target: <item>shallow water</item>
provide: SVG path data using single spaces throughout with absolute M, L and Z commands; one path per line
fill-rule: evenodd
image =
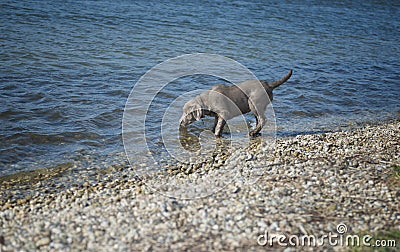
M 179 1 L 169 1 L 164 3 L 143 1 L 83 1 L 1 1 L 0 10 L 0 175 L 7 174 L 81 160 L 88 155 L 99 159 L 123 151 L 121 136 L 121 124 L 124 105 L 132 87 L 147 70 L 164 60 L 184 54 L 202 52 L 220 54 L 236 60 L 252 70 L 259 79 L 276 80 L 293 67 L 294 74 L 290 81 L 277 89 L 273 103 L 279 136 L 331 130 L 354 123 L 376 121 L 399 116 L 400 106 L 399 60 L 400 22 L 400 4 L 396 1 L 341 1 L 337 3 L 330 1 L 272 1 L 267 4 L 260 1 L 201 1 L 183 4 Z M 155 113 L 174 98 L 173 94 L 211 86 L 216 79 L 194 76 L 181 80 L 178 90 L 166 89 L 159 97 L 160 106 L 154 105 Z

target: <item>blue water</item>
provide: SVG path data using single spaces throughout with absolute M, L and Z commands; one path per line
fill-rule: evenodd
M 400 5 L 398 1 L 270 1 L 194 1 L 190 4 L 179 1 L 14 1 L 2 0 L 0 7 L 0 175 L 76 161 L 87 155 L 100 157 L 123 151 L 121 136 L 121 124 L 124 105 L 131 89 L 142 75 L 153 66 L 172 57 L 184 54 L 201 52 L 225 55 L 241 63 L 252 70 L 259 79 L 273 80 L 280 77 L 293 67 L 294 76 L 275 91 L 274 107 L 279 135 L 284 135 L 331 130 L 358 122 L 373 122 L 399 116 L 400 106 Z M 196 81 L 187 86 L 192 91 Z

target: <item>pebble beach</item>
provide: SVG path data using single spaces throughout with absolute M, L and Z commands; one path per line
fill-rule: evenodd
M 260 149 L 242 150 L 245 158 L 232 165 L 238 168 L 262 164 L 266 168 L 256 182 L 251 184 L 239 179 L 233 181 L 221 190 L 209 196 L 195 199 L 183 199 L 166 197 L 154 191 L 136 177 L 127 162 L 104 169 L 96 174 L 69 178 L 76 181 L 68 186 L 61 186 L 58 182 L 69 177 L 66 167 L 44 174 L 36 174 L 28 179 L 12 177 L 0 179 L 0 251 L 236 251 L 288 251 L 309 250 L 344 251 L 352 248 L 326 244 L 316 247 L 283 246 L 278 244 L 259 244 L 266 234 L 283 234 L 300 237 L 307 235 L 321 236 L 338 232 L 338 225 L 344 225 L 346 234 L 352 235 L 363 234 L 375 235 L 381 232 L 394 230 L 398 235 L 400 227 L 400 120 L 389 121 L 342 131 L 278 138 L 273 152 L 267 155 Z M 178 171 L 168 175 L 184 179 L 193 175 Z M 398 237 L 393 251 L 400 248 L 400 238 Z M 203 176 L 198 172 L 196 178 Z

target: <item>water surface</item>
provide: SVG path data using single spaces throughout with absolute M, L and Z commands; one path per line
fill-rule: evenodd
M 399 48 L 400 34 L 400 6 L 398 1 L 283 1 L 198 1 L 184 4 L 180 1 L 82 1 L 5 1 L 0 2 L 0 175 L 8 174 L 82 160 L 88 155 L 99 161 L 123 151 L 121 136 L 121 124 L 124 105 L 130 91 L 140 77 L 153 66 L 167 59 L 184 54 L 201 52 L 220 54 L 236 60 L 252 70 L 259 79 L 273 80 L 280 77 L 292 68 L 295 72 L 290 81 L 275 91 L 274 106 L 279 136 L 330 130 L 360 122 L 371 122 L 399 116 L 400 80 Z M 180 92 L 211 86 L 210 79 L 195 76 L 181 79 Z M 160 96 L 159 103 L 164 104 L 174 98 L 166 92 L 175 92 L 169 88 Z

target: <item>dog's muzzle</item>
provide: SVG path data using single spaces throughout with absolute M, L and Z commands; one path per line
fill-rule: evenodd
M 187 124 L 184 120 L 184 118 L 182 118 L 179 120 L 179 124 L 181 127 L 185 127 Z

